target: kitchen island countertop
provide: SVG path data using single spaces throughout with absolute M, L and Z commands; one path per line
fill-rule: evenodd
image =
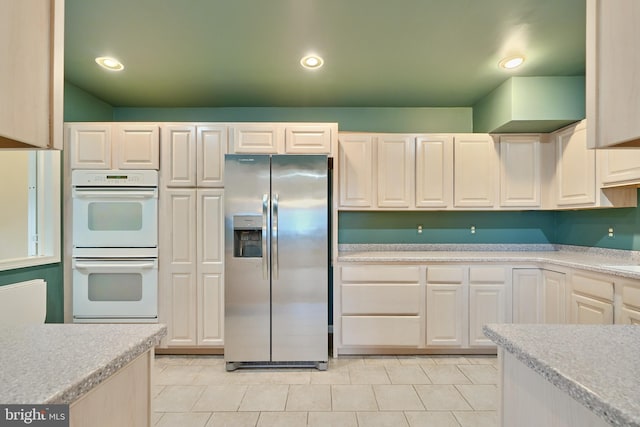
M 44 324 L 37 325 L 10 327 L 0 327 L 0 359 L 2 363 L 0 370 L 0 404 L 70 404 L 107 379 L 130 362 L 159 343 L 161 339 L 166 333 L 166 326 L 161 324 Z
M 637 374 L 640 370 L 640 360 L 637 355 L 640 348 L 640 328 L 633 325 L 545 325 L 501 324 L 499 325 L 486 325 L 483 329 L 486 336 L 525 365 L 613 426 L 640 426 L 640 384 L 637 380 Z

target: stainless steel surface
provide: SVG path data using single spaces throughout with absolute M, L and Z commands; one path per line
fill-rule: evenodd
M 226 198 L 225 209 L 225 360 L 230 370 L 245 362 L 282 365 L 306 362 L 322 370 L 328 358 L 328 328 L 327 324 L 328 284 L 328 176 L 326 156 L 309 156 L 227 155 L 225 167 Z M 246 258 L 234 257 L 233 240 L 233 215 L 263 214 L 262 243 L 262 257 Z

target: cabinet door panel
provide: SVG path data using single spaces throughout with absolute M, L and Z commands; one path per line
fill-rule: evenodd
M 412 197 L 414 181 L 414 143 L 413 138 L 406 136 L 390 136 L 384 135 L 377 138 L 377 193 L 378 207 L 384 207 L 407 208 L 413 204 Z
M 571 323 L 580 324 L 613 324 L 613 304 L 601 301 L 573 293 L 571 295 Z
M 331 145 L 332 131 L 330 126 L 304 126 L 287 126 L 285 137 L 285 152 L 292 154 L 331 154 Z
M 463 347 L 467 345 L 468 304 L 466 304 L 467 296 L 465 293 L 465 287 L 461 284 L 427 284 L 426 289 L 426 344 L 429 346 L 448 346 Z
M 506 310 L 505 285 L 469 285 L 469 346 L 495 346 L 492 341 L 485 337 L 482 331 L 483 325 L 491 323 L 506 323 Z
M 227 152 L 227 128 L 224 126 L 198 126 L 197 131 L 197 185 L 200 187 L 224 187 L 224 157 Z
M 547 270 L 543 270 L 542 301 L 543 306 L 542 319 L 542 323 L 553 324 L 563 324 L 567 322 L 566 309 L 566 274 Z
M 245 125 L 234 125 L 233 130 L 233 141 L 234 153 L 276 154 L 281 143 L 284 138 L 284 129 L 277 125 L 273 124 L 247 124 Z
M 636 310 L 626 307 L 622 307 L 620 317 L 619 324 L 625 324 L 640 325 L 640 311 Z
M 539 323 L 541 320 L 540 293 L 541 289 L 541 275 L 539 269 L 513 269 L 513 323 Z
M 502 136 L 500 140 L 500 196 L 501 206 L 512 207 L 539 207 L 541 202 L 540 159 L 540 142 L 538 137 L 512 136 Z
M 162 129 L 162 164 L 161 173 L 163 184 L 169 187 L 194 187 L 196 184 L 196 139 L 195 126 L 171 125 L 165 125 Z
M 556 133 L 556 201 L 558 206 L 577 206 L 595 204 L 596 200 L 595 185 L 595 151 L 586 149 L 586 130 L 584 122 L 565 129 Z
M 198 345 L 203 346 L 219 346 L 223 345 L 224 318 L 224 284 L 223 275 L 219 273 L 201 273 L 198 274 L 198 321 L 197 327 L 198 333 Z
M 372 171 L 373 156 L 372 137 L 369 135 L 348 135 L 340 137 L 339 152 L 339 196 L 340 206 L 347 207 L 372 207 L 372 182 L 373 178 Z
M 110 124 L 104 125 L 85 124 L 87 125 L 69 125 L 69 139 L 70 161 L 72 169 L 111 169 L 112 165 L 111 160 L 112 142 L 111 128 Z
M 416 207 L 435 208 L 442 208 L 451 207 L 453 200 L 453 136 L 431 135 L 423 137 L 418 137 L 416 141 L 416 182 L 415 203 Z
M 116 125 L 114 131 L 113 160 L 118 169 L 159 169 L 159 129 L 157 125 L 151 125 L 126 124 L 122 125 Z
M 165 190 L 161 193 L 162 203 L 159 220 L 160 229 L 165 231 L 161 235 L 161 243 L 159 247 L 160 266 L 159 283 L 159 320 L 167 324 L 168 332 L 167 337 L 163 339 L 164 345 L 173 346 L 193 346 L 197 344 L 196 329 L 196 312 L 194 308 L 197 300 L 196 217 L 196 189 L 171 189 Z
M 498 174 L 497 169 L 497 153 L 495 145 L 490 135 L 469 135 L 455 136 L 454 143 L 454 195 L 456 207 L 482 207 L 489 208 L 495 206 Z
M 631 184 L 640 182 L 640 150 L 636 149 L 629 149 L 620 148 L 616 149 L 604 150 L 599 151 L 600 156 L 597 161 L 602 165 L 602 181 L 603 185 L 612 185 Z

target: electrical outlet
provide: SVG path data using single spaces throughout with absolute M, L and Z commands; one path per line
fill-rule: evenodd
M 422 225 L 418 225 L 417 228 L 417 232 L 418 234 L 422 234 L 423 230 L 423 226 Z
M 472 225 L 470 228 L 470 232 L 471 234 L 475 234 L 476 232 L 476 227 Z
M 608 237 L 610 238 L 614 238 L 614 229 L 613 227 L 609 227 L 608 230 Z

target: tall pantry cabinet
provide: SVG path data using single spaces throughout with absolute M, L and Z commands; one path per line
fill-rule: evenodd
M 159 321 L 167 324 L 168 333 L 161 344 L 163 348 L 180 347 L 222 347 L 224 326 L 224 158 L 227 148 L 227 126 L 221 125 L 163 124 L 161 131 L 161 158 L 160 195 L 161 205 L 159 223 L 161 240 L 160 244 Z

